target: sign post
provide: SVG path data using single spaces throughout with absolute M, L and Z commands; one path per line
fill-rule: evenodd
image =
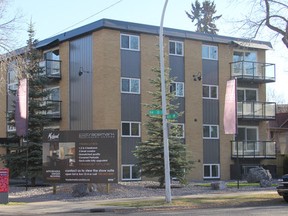
M 7 168 L 2 168 L 4 169 L 0 169 L 0 204 L 7 204 L 8 202 L 9 185 L 9 169 Z

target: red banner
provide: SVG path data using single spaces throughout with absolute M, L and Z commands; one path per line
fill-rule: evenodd
M 27 79 L 23 79 L 19 81 L 19 85 L 18 87 L 16 105 L 15 112 L 16 132 L 18 136 L 25 136 L 27 135 L 28 123 L 28 98 L 28 90 Z
M 9 169 L 7 168 L 2 168 L 4 169 L 0 169 L 0 193 L 4 193 L 2 192 L 6 193 L 9 192 Z
M 224 113 L 224 130 L 225 134 L 236 134 L 237 132 L 237 98 L 236 100 L 237 92 L 237 83 L 236 79 L 231 80 L 227 81 L 225 98 Z

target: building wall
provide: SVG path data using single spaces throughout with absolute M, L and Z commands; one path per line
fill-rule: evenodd
M 199 41 L 189 40 L 185 40 L 184 44 L 185 50 L 184 56 L 185 56 L 185 115 L 185 134 L 187 149 L 188 156 L 191 155 L 193 161 L 195 161 L 193 169 L 189 176 L 190 179 L 203 179 L 203 138 L 202 140 L 203 126 L 202 124 L 203 120 L 202 93 L 202 81 L 193 81 L 193 75 L 198 73 L 202 71 L 202 43 Z

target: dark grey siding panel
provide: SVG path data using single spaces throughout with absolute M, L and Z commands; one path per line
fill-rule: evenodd
M 121 76 L 123 77 L 136 78 L 140 78 L 141 76 L 140 52 L 134 51 L 125 50 L 121 50 Z
M 175 81 L 179 82 L 183 82 L 185 81 L 184 76 L 184 57 L 178 56 L 170 56 L 169 59 L 171 72 L 170 70 L 170 77 L 176 78 Z
M 80 130 L 93 129 L 92 126 L 92 76 L 93 78 L 92 69 L 92 35 L 87 36 L 70 42 L 70 50 L 69 54 L 70 60 L 70 130 Z M 84 72 L 81 77 L 79 75 L 79 70 L 83 70 Z
M 175 100 L 175 104 L 179 104 L 179 106 L 177 110 L 175 111 L 180 112 L 184 112 L 182 115 L 183 116 L 178 117 L 177 120 L 178 123 L 185 123 L 185 103 L 185 98 L 181 97 L 179 97 Z
M 203 100 L 203 124 L 219 124 L 219 102 L 218 100 L 204 99 Z
M 123 94 L 122 92 L 121 99 L 121 117 L 122 121 L 141 121 L 141 98 L 140 94 Z
M 203 59 L 202 62 L 202 67 L 203 65 L 202 71 L 203 83 L 208 84 L 214 85 L 218 85 L 218 61 L 213 60 L 209 60 Z
M 141 138 L 134 138 L 128 137 L 130 138 L 122 137 L 121 141 L 122 145 L 122 164 L 133 164 L 137 163 L 137 159 L 136 158 L 133 154 L 133 153 L 136 149 L 134 148 L 140 144 L 141 140 Z
M 203 142 L 204 154 L 203 163 L 209 164 L 214 163 L 220 163 L 220 156 L 219 158 L 220 153 L 219 140 L 205 140 L 204 138 Z

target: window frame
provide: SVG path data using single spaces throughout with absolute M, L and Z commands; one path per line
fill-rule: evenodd
M 203 84 L 202 89 L 204 87 L 208 87 L 209 89 L 209 95 L 210 96 L 206 97 L 203 95 L 202 94 L 203 99 L 209 99 L 218 100 L 218 96 L 219 98 L 218 93 L 219 95 L 218 90 L 218 85 L 209 85 Z M 215 97 L 211 97 L 212 87 L 216 87 L 216 97 L 214 98 Z
M 141 137 L 141 122 L 131 121 L 121 121 L 121 137 Z M 123 123 L 129 123 L 129 135 L 123 135 Z M 139 134 L 137 135 L 132 135 L 132 129 L 131 125 L 133 124 L 138 124 L 138 128 Z
M 217 61 L 219 57 L 218 58 L 219 53 L 218 50 L 218 46 L 212 45 L 202 44 L 202 51 L 201 49 L 202 53 L 202 59 L 214 60 Z M 216 53 L 217 51 L 216 58 L 212 58 L 211 55 L 211 51 L 210 49 L 212 48 L 216 48 Z M 208 48 L 208 57 L 204 56 L 203 55 L 204 51 L 203 53 L 203 48 L 206 47 Z
M 130 94 L 140 94 L 141 90 L 141 88 L 140 83 L 141 85 L 140 79 L 136 78 L 133 78 L 121 77 L 121 84 L 120 82 L 121 93 Z M 132 80 L 138 81 L 138 87 L 139 85 L 138 92 L 132 92 L 131 89 L 131 84 Z M 123 91 L 122 79 L 123 80 L 129 80 L 129 91 Z
M 185 138 L 185 124 L 183 123 L 171 123 L 172 128 L 173 126 L 176 127 L 180 125 L 182 126 L 182 135 L 180 136 L 174 136 L 177 138 Z
M 133 178 L 133 167 L 138 167 L 134 164 L 122 164 L 121 167 L 121 180 L 126 181 L 137 181 L 141 180 L 141 170 L 139 170 L 139 178 Z M 124 172 L 123 171 L 124 167 L 129 167 L 129 171 L 130 177 L 128 178 L 124 178 L 124 175 L 123 177 Z
M 131 34 L 121 33 L 120 36 L 120 49 L 125 50 L 136 51 L 140 51 L 140 37 L 139 35 L 135 35 Z M 122 36 L 128 36 L 128 48 L 124 47 L 122 47 Z M 133 38 L 133 37 L 137 38 L 137 49 L 133 48 L 131 48 L 131 38 Z
M 178 97 L 184 97 L 185 95 L 185 83 L 183 82 L 175 82 L 177 81 L 173 82 L 175 81 L 171 82 L 170 87 L 170 93 L 175 92 L 175 96 Z M 178 93 L 180 92 L 178 92 L 179 88 L 179 84 L 181 84 L 183 87 L 183 95 L 179 95 Z M 172 91 L 172 84 L 175 84 L 175 91 Z
M 169 40 L 169 50 L 169 55 L 178 56 L 184 56 L 184 42 L 182 41 L 173 40 Z M 174 43 L 175 49 L 174 48 L 174 53 L 171 53 L 170 50 L 171 51 L 170 47 L 170 43 Z M 177 51 L 177 44 L 180 44 L 181 46 L 181 54 L 178 54 Z
M 219 179 L 220 177 L 220 164 L 203 164 L 203 179 Z M 217 167 L 217 171 L 218 175 L 216 176 L 211 175 L 213 174 L 212 169 L 213 165 L 214 166 L 215 166 Z M 205 166 L 209 166 L 210 169 L 209 170 L 210 175 L 209 176 L 205 176 Z
M 203 124 L 203 139 L 219 139 L 219 125 L 211 124 Z M 211 135 L 212 131 L 211 128 L 216 126 L 217 136 L 218 137 L 212 137 Z M 205 137 L 204 134 L 204 127 L 209 127 L 209 137 Z
M 245 139 L 243 140 L 239 140 L 237 141 L 242 142 L 242 141 L 246 144 L 242 146 L 245 148 L 241 150 L 244 150 L 242 151 L 248 152 L 252 152 L 256 151 L 257 153 L 259 150 L 259 145 L 257 141 L 259 140 L 259 127 L 255 126 L 244 126 L 240 125 L 242 126 L 238 126 L 238 130 L 240 129 L 244 129 L 245 131 Z M 247 129 L 254 129 L 256 132 L 256 140 L 251 140 L 247 139 Z M 256 143 L 255 148 L 256 146 L 255 150 L 254 148 L 251 150 L 248 145 L 249 145 L 249 141 L 255 141 Z M 239 132 L 238 133 L 239 135 Z

